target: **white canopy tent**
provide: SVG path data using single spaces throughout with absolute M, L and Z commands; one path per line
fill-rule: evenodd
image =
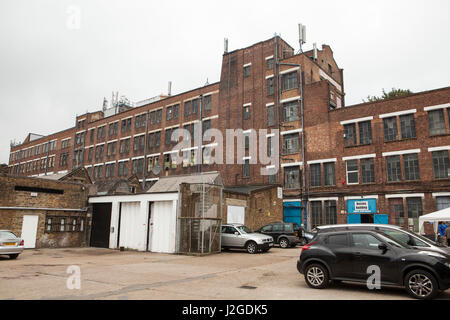
M 450 221 L 450 207 L 444 209 L 424 215 L 419 217 L 419 228 L 420 234 L 424 234 L 424 223 L 425 221 L 434 223 L 434 229 L 435 233 L 437 233 L 438 223 L 440 221 Z

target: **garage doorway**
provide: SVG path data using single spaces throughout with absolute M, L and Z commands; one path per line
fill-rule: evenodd
M 110 232 L 111 219 L 111 215 L 112 203 L 94 203 L 93 206 L 93 213 L 91 231 L 90 246 L 95 247 L 109 248 Z

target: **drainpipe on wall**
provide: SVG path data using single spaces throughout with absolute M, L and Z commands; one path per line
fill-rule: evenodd
M 148 166 L 147 161 L 147 140 L 148 130 L 149 114 L 149 110 L 147 110 L 146 117 L 146 124 L 144 142 L 144 156 L 143 171 L 143 175 L 142 188 L 145 189 L 146 175 Z

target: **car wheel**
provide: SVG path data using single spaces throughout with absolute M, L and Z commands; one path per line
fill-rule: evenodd
M 289 247 L 290 243 L 289 245 L 289 240 L 286 238 L 282 238 L 279 240 L 279 244 L 281 248 L 285 248 Z
M 249 241 L 246 245 L 246 249 L 248 253 L 253 254 L 257 253 L 257 244 L 253 241 Z
M 11 259 L 15 259 L 20 255 L 18 254 L 10 254 L 9 257 Z
M 439 292 L 438 284 L 434 276 L 430 273 L 426 271 L 418 269 L 420 270 L 414 270 L 408 273 L 405 278 L 405 288 L 409 295 L 417 299 L 421 299 L 426 300 L 433 299 Z
M 312 288 L 319 289 L 323 289 L 327 287 L 329 283 L 329 278 L 327 269 L 322 265 L 320 264 L 310 264 L 312 265 L 308 265 L 305 271 L 305 280 L 308 286 Z

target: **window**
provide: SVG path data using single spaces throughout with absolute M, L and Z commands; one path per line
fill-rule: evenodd
M 197 114 L 198 112 L 199 104 L 199 100 L 198 98 L 193 100 L 192 101 L 192 114 Z
M 203 103 L 204 101 L 204 110 L 209 111 L 207 110 L 211 110 L 211 95 L 207 95 L 209 96 L 204 96 Z
M 152 111 L 150 114 L 150 124 L 155 124 L 156 122 L 156 111 Z
M 288 189 L 299 189 L 300 187 L 300 168 L 296 166 L 294 167 L 286 167 L 284 168 L 285 188 Z
M 143 170 L 144 160 L 142 157 L 141 159 L 137 159 L 133 160 L 132 165 L 132 174 L 139 174 L 139 175 L 143 173 Z
M 158 109 L 160 110 L 156 110 L 156 121 L 157 123 L 161 123 L 162 119 L 162 109 Z
M 450 207 L 450 196 L 438 196 L 440 197 L 436 197 L 436 202 L 438 212 L 440 210 L 442 210 Z
M 385 118 L 383 119 L 384 131 L 384 140 L 387 141 L 393 141 L 397 140 L 397 118 L 395 117 L 388 117 L 390 118 Z
M 62 141 L 61 146 L 62 149 L 66 148 L 70 146 L 70 138 L 68 139 L 66 139 Z M 46 145 L 43 145 L 42 151 L 44 154 L 44 146 Z
M 98 165 L 100 166 L 95 166 L 94 169 L 94 179 L 99 179 L 103 178 L 103 165 Z
M 128 154 L 129 152 L 130 142 L 130 138 L 126 138 L 128 139 L 121 140 L 120 143 L 120 154 Z
M 118 122 L 116 122 L 109 125 L 109 137 L 114 136 L 117 134 L 118 128 Z
M 130 118 L 122 120 L 121 125 L 121 132 L 123 133 L 127 132 L 131 130 L 131 126 L 132 118 Z
M 283 153 L 286 154 L 294 154 L 299 152 L 299 136 L 298 132 L 293 134 L 287 134 L 283 136 Z
M 68 162 L 68 155 L 70 154 L 66 153 L 62 153 L 60 156 L 60 161 L 59 166 L 63 167 L 66 166 L 67 166 Z M 41 169 L 43 169 L 42 162 L 41 160 Z
M 347 162 L 346 160 L 347 176 L 347 184 L 357 184 L 359 183 L 358 172 L 358 160 L 348 160 Z
M 321 186 L 321 165 L 320 163 L 318 164 L 311 164 L 310 167 L 310 183 L 311 187 L 314 187 Z
M 272 227 L 272 232 L 284 232 L 284 225 L 282 224 L 274 224 Z
M 272 77 L 267 79 L 267 95 L 273 95 L 274 93 L 274 77 Z
M 250 66 L 248 65 L 249 66 L 244 66 L 243 70 L 244 76 L 245 77 L 251 76 L 250 75 Z
M 401 177 L 400 156 L 390 156 L 386 157 L 386 165 L 387 177 L 387 181 L 390 182 L 401 181 Z
M 141 128 L 145 128 L 146 124 L 146 114 L 142 114 L 135 117 L 135 127 L 136 129 Z
M 165 143 L 166 145 L 170 145 L 171 143 L 171 137 L 172 129 L 166 129 L 165 132 Z
M 179 112 L 179 104 L 177 104 L 173 106 L 173 119 L 174 119 L 178 118 Z
M 283 75 L 282 77 L 283 91 L 290 90 L 298 87 L 297 71 L 294 72 L 288 73 Z
M 329 162 L 331 163 L 324 163 L 324 180 L 325 186 L 334 186 L 335 184 L 335 163 L 333 162 Z
M 274 59 L 272 58 L 270 58 L 266 60 L 266 68 L 269 70 L 273 69 L 274 63 Z
M 336 201 L 334 200 L 326 200 L 325 202 L 324 200 L 325 214 L 325 224 L 336 224 L 337 222 L 337 218 Z
M 360 145 L 371 144 L 372 142 L 371 122 L 369 121 L 363 121 L 365 122 L 360 122 L 358 123 L 360 138 Z
M 243 107 L 243 118 L 246 119 L 250 119 L 250 107 L 251 106 L 247 105 Z
M 344 145 L 345 147 L 352 146 L 356 145 L 356 127 L 355 123 L 350 123 L 352 124 L 348 124 L 344 125 Z
M 423 212 L 422 205 L 422 199 L 418 197 L 410 197 L 406 198 L 407 209 L 408 221 L 408 225 L 413 225 L 415 233 L 416 232 L 418 232 L 419 226 L 419 217 L 422 216 Z
M 357 248 L 363 249 L 367 249 L 378 250 L 378 245 L 382 242 L 370 234 L 353 234 L 351 235 L 353 242 L 353 246 Z
M 322 202 L 320 201 L 312 201 L 310 202 L 311 208 L 311 220 L 312 228 L 323 224 L 322 221 Z
M 268 122 L 268 126 L 274 126 L 275 124 L 275 107 L 276 106 L 272 105 L 268 107 L 267 106 Z
M 430 135 L 434 135 L 445 134 L 446 130 L 445 128 L 444 111 L 443 109 L 439 109 L 437 110 L 429 111 L 428 114 Z
M 404 176 L 405 180 L 419 180 L 419 172 L 418 155 L 416 154 L 405 154 L 404 156 L 403 154 L 404 168 Z
M 402 139 L 416 138 L 415 122 L 414 119 L 414 114 L 410 114 L 406 115 L 400 116 L 400 122 Z
M 388 199 L 389 201 L 389 209 L 392 214 L 394 221 L 395 225 L 400 226 L 405 226 L 404 209 L 403 203 L 403 199 L 401 198 L 391 198 L 393 199 Z
M 106 134 L 106 125 L 98 128 L 97 129 L 97 140 L 100 140 L 105 138 Z
M 249 178 L 250 176 L 250 161 L 249 159 L 245 159 L 244 161 L 243 170 L 243 177 L 245 178 Z
M 107 178 L 114 177 L 115 169 L 115 163 L 110 163 L 112 164 L 107 164 L 106 167 L 105 177 Z
M 134 141 L 133 150 L 135 153 L 138 152 L 142 152 L 144 150 L 145 142 L 145 135 L 141 135 L 141 136 L 134 137 Z
M 128 174 L 128 161 L 123 161 L 118 163 L 118 176 L 125 176 L 125 178 Z
M 263 232 L 272 232 L 272 225 L 268 225 L 264 226 L 261 230 Z
M 117 142 L 111 142 L 113 143 L 108 143 L 107 148 L 107 156 L 112 156 L 116 154 L 116 152 Z
M 368 159 L 361 159 L 361 177 L 362 183 L 373 183 L 375 182 L 374 173 L 374 161 L 373 157 Z
M 437 179 L 450 178 L 450 170 L 449 159 L 448 150 L 443 150 L 441 151 L 436 151 L 432 152 L 433 167 L 434 173 L 434 178 Z
M 46 215 L 45 224 L 45 232 L 84 232 L 84 217 L 68 216 L 64 216 Z
M 191 101 L 186 101 L 184 104 L 184 114 L 185 116 L 189 116 L 191 113 Z
M 338 234 L 336 235 L 332 235 L 328 237 L 328 245 L 334 246 L 337 247 L 348 247 L 348 245 L 347 234 Z
M 288 102 L 283 104 L 284 116 L 284 121 L 286 122 L 295 121 L 299 119 L 299 110 L 298 101 L 291 101 L 293 102 Z
M 103 159 L 104 153 L 104 143 L 103 145 L 97 146 L 96 145 L 95 152 L 95 159 L 96 161 L 101 160 Z
M 211 129 L 211 120 L 204 120 L 203 123 L 203 135 L 207 130 Z
M 273 137 L 268 137 L 267 140 L 267 156 L 272 156 L 272 152 L 273 146 L 272 141 Z

